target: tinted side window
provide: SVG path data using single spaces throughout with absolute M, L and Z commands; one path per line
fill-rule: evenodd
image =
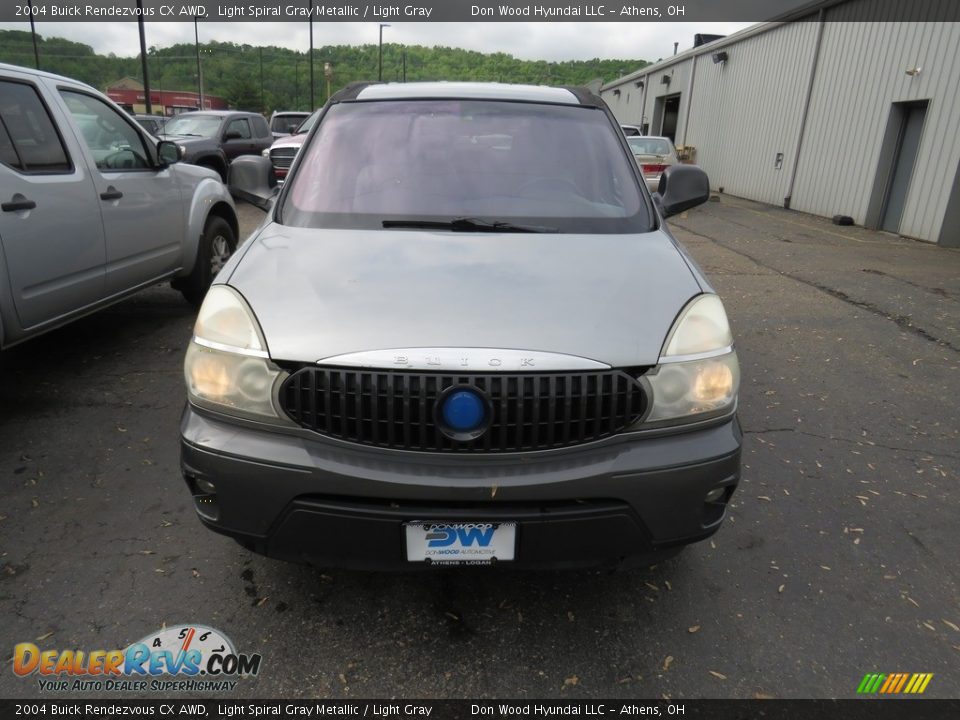
M 264 137 L 272 135 L 268 126 L 266 119 L 260 116 L 256 116 L 252 118 L 255 134 L 259 137 Z
M 245 118 L 238 118 L 238 119 L 231 120 L 226 129 L 226 133 L 236 132 L 239 133 L 241 138 L 246 139 L 250 138 L 251 136 L 249 124 Z
M 136 130 L 129 120 L 100 99 L 80 92 L 61 90 L 61 94 L 81 132 L 83 139 L 93 155 L 98 169 L 105 170 L 117 170 L 150 168 L 152 164 L 149 159 L 141 134 Z
M 24 83 L 0 81 L 0 157 L 0 161 L 20 171 L 41 173 L 70 172 L 71 166 L 66 151 L 51 119 L 35 88 Z

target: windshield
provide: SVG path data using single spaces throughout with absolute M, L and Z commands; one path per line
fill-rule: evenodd
M 620 233 L 649 231 L 650 221 L 630 158 L 621 148 L 618 128 L 597 108 L 483 100 L 397 100 L 389 101 L 341 103 L 329 109 L 288 185 L 278 217 L 287 225 L 311 227 L 399 228 L 397 221 L 449 221 L 465 218 L 480 221 L 542 226 L 564 233 Z
M 317 110 L 308 117 L 298 126 L 294 132 L 296 134 L 304 134 L 309 132 L 321 114 L 321 110 Z
M 294 132 L 307 116 L 304 112 L 299 114 L 291 114 L 275 115 L 272 119 L 270 128 L 271 132 L 290 134 Z
M 665 138 L 637 137 L 629 137 L 628 142 L 634 155 L 667 155 L 671 153 L 672 149 L 669 140 Z
M 179 135 L 209 137 L 214 137 L 217 133 L 221 121 L 221 117 L 206 115 L 198 115 L 185 113 L 168 120 L 164 126 L 163 131 L 165 135 Z

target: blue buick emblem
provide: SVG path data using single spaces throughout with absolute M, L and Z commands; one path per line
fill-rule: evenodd
M 458 390 L 446 396 L 443 401 L 441 410 L 444 423 L 451 430 L 457 433 L 468 433 L 477 429 L 485 422 L 486 410 L 484 400 L 471 390 Z

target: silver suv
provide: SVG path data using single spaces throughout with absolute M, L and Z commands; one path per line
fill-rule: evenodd
M 126 113 L 90 86 L 54 75 L 0 63 L 0 283 L 0 348 L 12 345 L 112 303 L 162 280 L 171 279 L 190 301 L 199 305 L 212 279 L 236 247 L 237 220 L 231 196 L 213 172 L 177 162 L 179 155 L 176 144 L 154 140 Z
M 583 90 L 494 84 L 432 83 L 355 85 L 330 98 L 265 221 L 221 273 L 204 301 L 185 360 L 188 401 L 181 423 L 182 470 L 202 523 L 261 554 L 309 563 L 381 569 L 455 564 L 563 567 L 650 559 L 716 532 L 739 479 L 741 434 L 735 413 L 740 372 L 724 307 L 701 272 L 669 233 L 661 218 L 704 202 L 710 190 L 705 173 L 691 165 L 666 170 L 657 194 L 649 194 L 622 132 L 601 99 Z M 265 157 L 244 159 L 270 173 Z

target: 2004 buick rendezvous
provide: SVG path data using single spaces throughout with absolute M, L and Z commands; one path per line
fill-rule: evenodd
M 330 98 L 265 221 L 219 274 L 202 307 L 184 365 L 189 399 L 182 421 L 182 468 L 200 518 L 208 526 L 265 555 L 325 565 L 390 568 L 445 564 L 568 566 L 643 559 L 706 537 L 717 530 L 739 478 L 741 432 L 735 415 L 740 372 L 724 308 L 708 282 L 666 229 L 661 218 L 702 203 L 710 192 L 705 174 L 693 166 L 675 166 L 665 173 L 657 194 L 649 194 L 618 125 L 600 99 L 582 90 L 486 84 L 355 85 Z

